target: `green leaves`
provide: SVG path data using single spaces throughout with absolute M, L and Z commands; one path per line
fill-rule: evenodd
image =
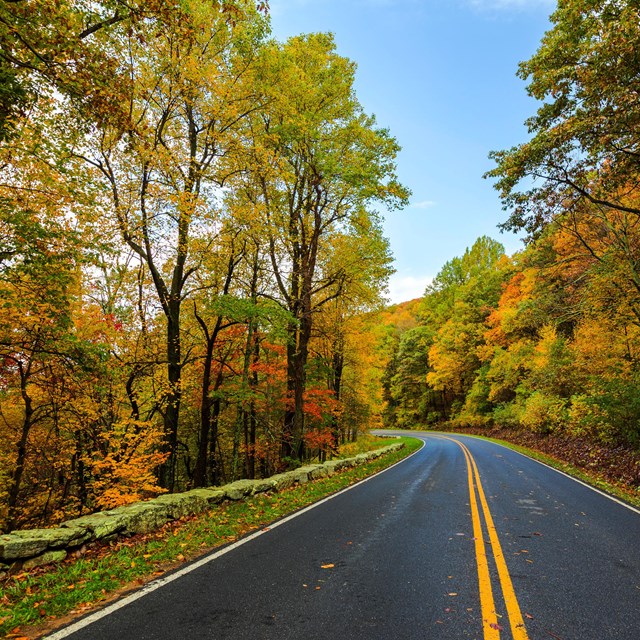
M 528 61 L 520 65 L 519 76 L 530 81 L 528 89 L 530 94 L 544 103 L 527 123 L 532 139 L 509 150 L 490 154 L 498 165 L 486 175 L 496 179 L 496 187 L 510 216 L 503 226 L 509 230 L 526 229 L 532 238 L 554 217 L 581 201 L 640 215 L 640 208 L 629 202 L 629 196 L 636 193 L 639 165 L 637 160 L 640 141 L 640 109 L 634 97 L 640 88 L 640 28 L 636 9 L 633 4 L 590 0 L 564 0 L 552 16 L 554 26 L 545 36 L 537 53 Z

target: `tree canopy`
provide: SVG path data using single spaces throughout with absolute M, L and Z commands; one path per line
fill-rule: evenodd
M 392 258 L 374 205 L 403 206 L 409 194 L 395 176 L 396 140 L 359 104 L 354 88 L 355 64 L 337 53 L 331 34 L 302 35 L 283 44 L 270 39 L 266 5 L 249 0 L 157 2 L 69 2 L 0 2 L 0 230 L 0 286 L 3 310 L 0 319 L 0 528 L 55 522 L 71 515 L 134 501 L 160 492 L 270 474 L 313 458 L 322 459 L 369 424 L 371 379 L 356 355 L 357 316 L 381 305 Z

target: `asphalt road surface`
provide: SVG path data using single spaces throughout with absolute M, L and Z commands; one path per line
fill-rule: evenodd
M 367 481 L 220 554 L 156 588 L 147 589 L 144 596 L 112 607 L 48 637 L 96 640 L 145 639 L 322 640 L 455 640 L 459 638 L 482 640 L 640 640 L 640 513 L 532 460 L 497 445 L 469 437 L 421 433 L 425 446 L 410 458 Z

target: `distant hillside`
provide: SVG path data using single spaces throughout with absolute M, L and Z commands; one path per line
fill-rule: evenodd
M 384 326 L 388 327 L 392 327 L 400 333 L 416 327 L 419 323 L 418 319 L 422 298 L 417 298 L 412 300 L 392 305 L 387 307 L 379 313 L 379 323 Z

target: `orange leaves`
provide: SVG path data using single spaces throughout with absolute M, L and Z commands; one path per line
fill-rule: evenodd
M 324 429 L 316 429 L 308 431 L 304 435 L 304 440 L 306 445 L 309 450 L 314 451 L 318 450 L 323 451 L 330 451 L 336 447 L 334 435 L 329 427 Z
M 335 400 L 335 395 L 333 391 L 326 389 L 315 387 L 306 390 L 304 394 L 304 403 L 303 407 L 306 416 L 312 420 L 318 422 L 322 421 L 328 417 L 339 408 L 340 403 Z
M 95 476 L 93 488 L 97 505 L 104 509 L 108 509 L 138 501 L 146 497 L 164 492 L 158 485 L 155 470 L 166 458 L 166 454 L 159 452 L 159 448 L 162 438 L 162 433 L 159 428 L 150 423 L 129 420 L 114 425 L 113 429 L 101 436 L 103 445 L 100 449 L 106 452 L 102 457 L 95 454 L 85 457 L 85 463 Z

